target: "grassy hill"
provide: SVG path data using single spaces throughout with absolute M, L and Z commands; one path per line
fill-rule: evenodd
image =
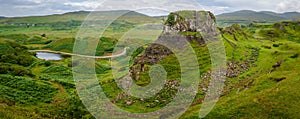
M 299 50 L 295 50 L 300 48 L 299 41 L 299 31 L 300 26 L 298 22 L 282 22 L 270 25 L 257 25 L 254 27 L 241 28 L 241 26 L 236 24 L 230 27 L 221 29 L 224 42 L 225 42 L 228 62 L 228 70 L 233 74 L 238 73 L 227 78 L 225 89 L 219 101 L 210 114 L 205 118 L 224 118 L 228 119 L 237 118 L 294 118 L 299 118 L 299 110 L 297 109 L 300 105 L 297 101 L 300 97 L 300 91 L 296 89 L 299 85 L 295 82 L 299 82 L 299 62 Z M 195 101 L 194 106 L 191 107 L 190 112 L 188 112 L 181 118 L 196 118 L 201 105 L 199 102 Z M 197 100 L 201 102 L 201 98 Z
M 219 22 L 219 25 L 222 26 L 229 26 L 235 23 L 238 23 L 243 25 L 247 25 L 254 22 L 257 23 L 272 23 L 282 21 L 293 21 L 300 20 L 300 13 L 296 12 L 278 13 L 267 11 L 263 11 L 259 12 L 248 10 L 241 10 L 243 11 L 238 11 L 230 13 L 226 13 L 222 14 L 216 16 Z
M 217 20 L 240 20 L 257 21 L 274 21 L 291 20 L 295 20 L 300 19 L 300 13 L 296 12 L 278 13 L 268 11 L 264 11 L 258 12 L 247 10 L 241 10 L 243 11 L 238 11 L 230 13 L 226 13 L 215 16 L 219 19 Z
M 88 12 L 81 11 L 63 14 L 38 17 L 12 18 L 6 18 L 1 21 L 0 29 L 0 118 L 8 119 L 39 118 L 64 118 L 68 119 L 79 118 L 93 118 L 81 102 L 76 92 L 75 84 L 73 79 L 72 68 L 77 66 L 79 62 L 73 61 L 69 56 L 59 61 L 47 61 L 36 58 L 34 53 L 27 52 L 30 49 L 47 49 L 71 52 L 78 27 L 77 20 L 80 21 Z M 229 27 L 219 28 L 226 50 L 228 71 L 224 89 L 218 102 L 212 111 L 206 118 L 210 119 L 221 118 L 229 119 L 238 118 L 243 118 L 247 119 L 256 118 L 268 119 L 279 118 L 299 118 L 300 98 L 299 84 L 300 80 L 300 50 L 300 22 L 292 21 L 286 21 L 266 24 L 254 23 L 248 26 L 242 26 L 238 24 L 229 25 Z M 109 59 L 102 59 L 96 60 L 95 69 L 96 74 L 99 79 L 99 83 L 112 102 L 123 109 L 138 113 L 160 109 L 172 100 L 172 96 L 176 95 L 177 85 L 176 80 L 180 80 L 180 67 L 175 55 L 171 54 L 162 59 L 157 63 L 164 67 L 168 74 L 167 78 L 169 82 L 166 86 L 157 96 L 142 100 L 138 98 L 128 96 L 118 88 L 112 75 L 111 62 Z M 197 37 L 201 37 L 201 34 L 192 32 L 182 32 L 181 35 L 193 36 L 190 42 L 200 65 L 201 76 L 198 92 L 191 106 L 181 118 L 197 118 L 210 80 L 210 54 L 205 44 L 201 44 L 193 38 Z M 124 17 L 117 20 L 109 30 L 108 37 L 101 37 L 97 50 L 98 55 L 102 55 L 106 53 L 111 53 L 114 46 L 118 40 L 118 37 L 113 37 L 115 33 L 121 35 L 137 24 L 133 20 L 138 18 L 160 23 L 160 17 L 156 18 L 152 18 L 134 12 L 127 15 L 134 17 Z M 145 85 L 150 82 L 148 72 L 140 72 L 140 80 L 136 81 L 137 84 Z M 27 23 L 25 22 L 37 24 L 50 24 L 52 25 L 23 27 L 15 25 L 15 23 Z M 139 57 L 148 46 L 145 46 L 138 49 L 133 55 Z M 188 11 L 177 12 L 183 16 L 188 17 L 194 13 Z M 276 18 L 273 12 L 262 12 L 258 14 L 269 14 L 270 18 Z M 124 25 L 128 24 L 131 26 L 124 29 L 114 29 Z M 286 13 L 287 17 L 297 16 L 296 13 Z M 150 69 L 150 64 L 145 64 L 145 71 Z M 102 12 L 101 14 L 113 15 L 113 12 Z M 69 23 L 70 19 L 74 23 L 56 25 L 60 23 Z M 250 11 L 244 11 L 250 14 L 258 15 Z M 13 24 L 4 24 L 9 20 Z M 159 51 L 164 49 L 157 47 Z M 153 56 L 158 55 L 154 51 Z
M 75 38 L 79 29 L 81 25 L 85 19 L 91 12 L 85 11 L 78 11 L 76 12 L 71 12 L 63 14 L 50 15 L 46 16 L 36 16 L 22 17 L 8 18 L 0 19 L 0 38 L 7 40 L 15 41 L 31 48 L 32 49 L 48 49 L 64 51 L 71 52 L 74 44 L 70 44 L 67 39 L 71 39 Z M 106 29 L 106 31 L 103 35 L 103 37 L 107 37 L 110 39 L 118 39 L 128 30 L 142 23 L 157 23 L 161 22 L 161 17 L 150 17 L 146 15 L 138 13 L 133 11 L 120 10 L 118 11 L 96 11 L 91 13 L 97 16 L 97 20 L 92 21 L 101 23 L 109 20 L 113 21 L 112 25 Z M 125 14 L 116 19 L 114 19 L 116 15 L 120 15 L 121 14 Z M 110 40 L 107 44 L 112 44 Z M 109 50 L 109 47 L 103 50 Z M 97 53 L 100 54 L 106 54 L 104 53 Z M 89 22 L 89 20 L 86 21 Z
M 20 17 L 8 18 L 0 19 L 0 34 L 3 35 L 19 34 L 36 35 L 40 35 L 45 34 L 52 39 L 57 39 L 57 37 L 64 37 L 66 38 L 75 37 L 78 29 L 87 16 L 91 12 L 83 11 L 79 11 L 77 12 L 73 12 L 62 14 L 51 15 L 45 16 L 38 16 Z M 122 22 L 127 22 L 127 24 L 138 24 L 141 22 L 147 23 L 146 22 L 154 23 L 152 22 L 159 22 L 162 20 L 159 18 L 154 18 L 132 11 L 119 10 L 121 11 L 96 11 L 92 13 L 98 17 L 94 21 L 99 19 L 99 22 L 107 20 L 114 20 L 119 23 L 115 27 L 119 27 L 118 25 L 122 25 Z M 111 19 L 121 13 L 125 14 L 117 19 Z M 114 30 L 110 32 L 115 32 Z
M 268 12 L 258 12 L 247 10 L 242 10 L 244 11 L 239 11 L 230 13 L 226 13 L 215 16 L 219 19 L 217 20 L 241 20 L 258 21 L 273 21 L 284 20 L 285 18 L 278 16 L 274 13 L 270 12 L 266 13 Z
M 0 23 L 5 24 L 17 24 L 24 23 L 33 24 L 46 23 L 65 22 L 73 20 L 78 21 L 84 21 L 85 19 L 91 12 L 88 11 L 78 11 L 76 12 L 71 12 L 62 14 L 58 14 L 45 16 L 35 16 L 21 17 L 17 17 L 7 18 L 0 20 Z M 130 16 L 126 18 L 143 17 L 147 17 L 149 16 L 132 11 L 121 10 L 117 11 L 96 11 L 92 12 L 94 14 L 105 17 L 105 19 L 110 19 L 111 17 L 121 13 L 126 13 L 125 17 L 126 16 Z M 101 20 L 105 20 L 103 19 L 98 19 Z

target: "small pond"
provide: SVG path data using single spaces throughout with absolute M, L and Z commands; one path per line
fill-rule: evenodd
M 62 55 L 53 53 L 42 52 L 38 52 L 36 53 L 37 55 L 36 54 L 37 58 L 45 60 L 60 60 L 64 57 Z

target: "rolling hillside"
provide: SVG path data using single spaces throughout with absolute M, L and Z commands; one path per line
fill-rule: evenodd
M 46 23 L 67 22 L 68 21 L 84 21 L 85 19 L 91 12 L 87 11 L 75 11 L 77 12 L 72 12 L 61 14 L 57 14 L 45 16 L 37 16 L 19 17 L 5 18 L 0 20 L 0 24 L 16 24 L 25 23 L 32 24 L 36 24 L 41 23 L 39 24 Z M 126 20 L 137 18 L 152 19 L 148 16 L 137 12 L 132 11 L 122 10 L 119 10 L 115 11 L 96 11 L 92 13 L 94 14 L 102 17 L 105 17 L 105 19 L 109 19 L 118 14 L 123 13 L 127 13 L 123 16 L 126 16 L 122 19 L 128 19 Z M 102 18 L 98 20 L 105 20 Z
M 226 13 L 215 16 L 219 19 L 217 20 L 238 20 L 255 21 L 274 21 L 291 20 L 296 20 L 300 19 L 300 13 L 296 12 L 278 13 L 268 11 L 264 11 L 258 12 L 247 10 L 241 10 L 243 11 L 238 11 L 230 13 Z
M 90 12 L 80 11 L 57 15 L 14 18 L 7 18 L 0 20 L 0 119 L 15 119 L 40 118 L 51 119 L 55 118 L 72 119 L 94 119 L 93 115 L 88 111 L 81 101 L 77 93 L 76 85 L 73 78 L 73 74 L 77 68 L 86 68 L 93 66 L 99 83 L 110 102 L 124 110 L 136 113 L 150 112 L 161 109 L 171 102 L 180 90 L 182 74 L 186 74 L 182 68 L 176 55 L 167 48 L 156 44 L 148 44 L 137 49 L 129 48 L 134 53 L 123 59 L 130 59 L 130 67 L 120 67 L 119 75 L 114 75 L 112 61 L 108 59 L 100 59 L 95 61 L 95 65 L 87 63 L 86 67 L 70 57 L 66 57 L 58 61 L 48 61 L 37 58 L 35 53 L 29 52 L 29 50 L 45 49 L 59 51 L 72 52 L 77 30 L 84 18 Z M 220 32 L 220 38 L 224 43 L 227 62 L 226 80 L 224 89 L 219 100 L 211 112 L 204 118 L 211 119 L 250 119 L 299 118 L 300 98 L 299 84 L 300 80 L 300 56 L 300 21 L 287 21 L 277 22 L 269 20 L 285 20 L 289 18 L 297 18 L 297 13 L 290 13 L 280 14 L 269 12 L 242 11 L 225 15 L 233 17 L 231 21 L 227 19 L 223 21 L 233 24 L 228 27 L 218 28 Z M 198 23 L 203 15 L 210 15 L 215 22 L 214 15 L 208 12 L 180 11 L 169 15 L 164 24 L 167 28 L 165 36 L 170 35 L 173 44 L 179 43 L 180 39 L 176 41 L 176 36 L 189 38 L 189 44 L 192 48 L 199 65 L 199 72 L 192 72 L 191 77 L 200 75 L 197 93 L 191 105 L 180 118 L 185 119 L 199 118 L 199 111 L 209 90 L 209 84 L 212 80 L 211 55 L 203 37 L 206 35 L 196 29 L 201 28 L 201 24 L 193 26 L 193 22 Z M 167 74 L 164 88 L 154 96 L 149 98 L 140 98 L 129 95 L 118 87 L 115 76 L 123 77 L 129 71 L 136 84 L 140 86 L 147 86 L 152 81 L 149 75 L 155 66 L 162 66 Z M 114 48 L 119 40 L 117 36 L 122 35 L 137 25 L 135 21 L 146 20 L 157 22 L 161 21 L 160 17 L 155 18 L 134 12 L 130 13 L 114 22 L 108 30 L 108 35 L 101 38 L 95 53 L 100 56 L 112 53 Z M 233 19 L 235 15 L 251 17 L 258 19 L 268 19 L 267 24 L 255 23 L 251 20 L 252 25 L 243 26 L 235 23 L 239 21 L 247 23 L 249 19 Z M 121 11 L 113 11 L 109 12 L 98 12 L 99 14 L 106 15 L 105 20 Z M 160 37 L 159 40 L 166 41 L 168 37 Z M 160 117 L 158 113 L 156 118 L 164 118 L 165 114 Z M 186 56 L 183 60 L 190 60 Z M 81 42 L 85 45 L 90 42 Z M 144 34 L 137 32 L 137 34 L 142 34 L 144 39 Z M 120 64 L 126 61 L 121 60 Z
M 78 30 L 85 19 L 91 12 L 85 11 L 78 11 L 76 12 L 71 12 L 63 14 L 59 14 L 44 16 L 39 16 L 17 17 L 0 19 L 0 32 L 1 36 L 14 35 L 20 34 L 24 34 L 30 36 L 40 35 L 45 34 L 49 40 L 55 40 L 63 38 L 72 38 L 76 36 Z M 107 33 L 109 37 L 112 36 L 120 36 L 122 30 L 125 30 L 124 27 L 119 26 L 126 25 L 134 25 L 141 24 L 138 22 L 149 23 L 156 23 L 161 21 L 161 18 L 158 17 L 154 18 L 137 12 L 131 11 L 120 10 L 118 11 L 101 11 L 93 12 L 93 15 L 97 15 L 97 22 L 105 21 L 110 20 L 114 20 L 112 27 L 107 29 L 111 29 Z M 126 13 L 117 19 L 114 19 L 116 15 L 120 14 L 122 13 Z M 124 28 L 120 30 L 119 28 Z
M 222 14 L 216 16 L 218 21 L 218 26 L 223 27 L 228 27 L 236 23 L 242 25 L 246 26 L 252 23 L 267 24 L 273 24 L 277 22 L 284 21 L 295 21 L 300 20 L 300 13 L 296 12 L 278 13 L 273 12 L 269 11 L 263 11 L 259 12 L 248 10 L 243 10 L 234 12 L 230 13 L 226 13 Z

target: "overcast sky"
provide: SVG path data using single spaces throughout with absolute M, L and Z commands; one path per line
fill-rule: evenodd
M 0 16 L 14 17 L 17 16 L 28 16 L 45 15 L 61 13 L 69 12 L 73 11 L 86 10 L 91 11 L 98 7 L 102 4 L 104 0 L 0 0 Z M 235 11 L 240 10 L 247 10 L 264 11 L 285 12 L 291 12 L 295 11 L 300 12 L 300 0 L 196 0 L 202 7 L 203 9 L 211 11 L 217 14 Z M 125 6 L 130 4 L 136 6 L 142 6 L 150 0 L 140 0 L 144 2 L 137 3 L 135 2 L 139 0 L 124 0 L 128 2 Z M 111 2 L 108 4 L 113 4 L 114 10 L 119 8 L 114 6 L 116 4 L 123 5 L 116 1 L 125 1 L 123 0 L 106 0 Z M 172 3 L 166 3 L 163 5 L 168 6 L 168 4 L 173 4 L 176 0 L 172 0 Z M 163 0 L 156 0 L 159 5 Z M 154 15 L 159 12 L 153 12 L 152 15 Z M 191 2 L 192 5 L 195 2 Z M 161 8 L 163 6 L 157 6 Z M 188 4 L 187 2 L 183 4 Z

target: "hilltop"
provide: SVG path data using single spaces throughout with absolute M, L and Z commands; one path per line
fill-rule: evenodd
M 74 21 L 84 21 L 87 16 L 92 12 L 89 11 L 77 11 L 73 12 L 70 12 L 62 14 L 58 14 L 43 16 L 35 16 L 21 17 L 17 17 L 5 18 L 0 20 L 0 24 L 10 24 L 27 23 L 31 24 L 46 23 L 65 22 L 73 20 Z M 118 10 L 114 11 L 93 11 L 92 13 L 100 16 L 104 16 L 108 19 L 112 16 L 114 16 L 121 13 L 126 13 L 126 16 L 135 17 L 150 17 L 148 16 L 134 11 L 122 10 Z
M 295 20 L 300 19 L 300 13 L 296 12 L 278 13 L 273 12 L 269 11 L 263 11 L 259 12 L 248 10 L 241 10 L 243 11 L 238 11 L 230 13 L 226 13 L 222 14 L 216 16 L 218 20 L 239 20 L 256 21 L 274 21 L 291 20 Z
M 43 16 L 38 16 L 16 17 L 6 18 L 0 19 L 0 30 L 1 36 L 14 35 L 28 35 L 28 37 L 36 35 L 40 35 L 45 34 L 49 40 L 50 39 L 55 40 L 65 38 L 74 38 L 81 25 L 85 20 L 85 18 L 92 12 L 88 11 L 77 11 L 75 12 L 71 12 L 62 14 L 58 14 Z M 134 11 L 122 10 L 115 11 L 96 11 L 91 13 L 97 16 L 97 22 L 100 22 L 109 20 L 114 21 L 111 29 L 114 29 L 108 31 L 109 36 L 120 36 L 122 33 L 125 27 L 120 27 L 122 26 L 131 27 L 142 22 L 152 23 L 156 23 L 161 21 L 161 17 L 151 17 Z M 116 15 L 121 15 L 119 14 L 124 14 L 116 19 L 115 20 Z M 89 20 L 86 21 L 89 22 Z M 27 39 L 22 39 L 25 40 Z
M 206 118 L 295 118 L 299 118 L 299 112 L 298 108 L 300 104 L 296 100 L 300 98 L 300 92 L 296 89 L 299 85 L 294 83 L 299 81 L 299 62 L 299 52 L 298 48 L 300 48 L 299 41 L 300 22 L 290 21 L 286 22 L 280 22 L 273 24 L 254 24 L 242 27 L 241 25 L 236 24 L 223 28 L 219 28 L 226 50 L 227 58 L 227 70 L 226 74 L 227 78 L 225 82 L 226 85 L 216 106 Z M 194 21 L 200 22 L 196 11 L 182 11 L 171 13 L 166 21 L 165 33 L 168 35 L 163 37 L 156 42 L 169 41 L 168 37 L 177 43 L 181 42 L 176 40 L 182 36 L 187 37 L 197 56 L 198 61 L 200 65 L 201 80 L 199 84 L 199 88 L 198 93 L 192 105 L 189 109 L 181 118 L 198 118 L 201 105 L 208 90 L 208 84 L 211 80 L 211 76 L 210 56 L 201 33 L 197 28 L 202 26 L 194 26 Z M 131 75 L 137 85 L 142 86 L 150 85 L 151 81 L 148 76 L 151 68 L 158 64 L 163 66 L 168 74 L 166 86 L 168 89 L 162 91 L 162 93 L 175 91 L 171 88 L 178 86 L 178 79 L 181 75 L 179 62 L 175 55 L 166 47 L 154 43 L 145 48 L 143 52 L 135 58 L 134 62 L 130 69 Z M 157 100 L 157 105 L 163 105 L 170 100 L 170 94 L 168 98 L 159 94 L 153 100 Z M 135 103 L 140 103 L 134 99 L 131 109 L 135 109 Z M 201 12 L 209 15 L 213 18 L 215 17 L 209 12 Z

